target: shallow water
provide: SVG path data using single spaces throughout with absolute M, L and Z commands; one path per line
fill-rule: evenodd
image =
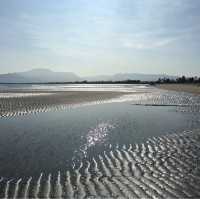
M 35 90 L 40 91 L 112 91 L 127 92 L 131 92 L 142 91 L 147 89 L 150 88 L 154 88 L 146 84 L 32 84 L 0 84 L 0 91 L 13 91 L 11 90 L 21 91 L 25 90 L 27 91 L 31 91 Z
M 0 168 L 0 176 L 11 178 L 23 176 L 31 176 L 38 175 L 42 172 L 49 173 L 53 173 L 59 170 L 65 170 L 67 166 L 72 164 L 73 161 L 77 162 L 88 156 L 92 156 L 101 152 L 110 145 L 127 145 L 131 143 L 138 143 L 143 141 L 150 137 L 162 135 L 200 127 L 200 119 L 199 114 L 177 112 L 174 107 L 154 107 L 134 106 L 127 102 L 125 103 L 120 103 L 104 104 L 81 107 L 74 109 L 53 112 L 41 113 L 37 114 L 11 118 L 5 118 L 0 120 L 0 124 L 1 128 L 0 133 L 0 161 L 2 166 Z
M 0 197 L 27 198 L 27 197 L 44 198 L 54 197 L 59 198 L 81 198 L 88 197 L 93 198 L 100 197 L 108 198 L 112 197 L 133 198 L 196 198 L 200 197 L 200 129 L 200 97 L 189 94 L 163 91 L 147 87 L 139 89 L 148 92 L 135 95 L 130 95 L 102 102 L 95 102 L 73 107 L 66 106 L 62 109 L 50 107 L 47 112 L 42 112 L 34 105 L 35 114 L 30 113 L 26 115 L 21 114 L 20 110 L 15 114 L 7 114 L 5 118 L 0 118 Z M 119 86 L 122 91 L 123 86 Z

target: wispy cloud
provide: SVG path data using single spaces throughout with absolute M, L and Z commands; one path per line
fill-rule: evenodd
M 48 0 L 48 4 L 39 0 L 31 1 L 22 0 L 20 1 L 16 0 L 8 1 L 0 1 L 0 23 L 1 27 L 0 32 L 0 52 L 8 52 L 13 51 L 13 54 L 23 53 L 24 59 L 34 63 L 35 59 L 35 54 L 39 55 L 38 62 L 44 63 L 44 54 L 52 60 L 63 59 L 63 65 L 70 65 L 70 57 L 77 61 L 77 67 L 81 72 L 83 62 L 93 67 L 92 69 L 97 71 L 100 62 L 109 64 L 111 71 L 113 66 L 120 69 L 121 65 L 131 71 L 133 66 L 140 65 L 143 71 L 150 65 L 154 65 L 151 60 L 155 53 L 159 52 L 160 66 L 166 56 L 162 53 L 164 49 L 168 56 L 176 56 L 177 59 L 182 52 L 184 59 L 192 60 L 198 60 L 198 57 L 194 57 L 196 50 L 200 50 L 200 44 L 196 41 L 200 41 L 200 28 L 199 24 L 200 18 L 200 1 L 184 0 L 142 0 L 138 1 L 128 0 L 107 0 L 95 1 L 73 0 L 55 2 L 54 0 Z M 177 60 L 179 67 L 183 65 L 181 61 Z M 149 60 L 149 64 L 144 64 L 144 59 Z M 20 67 L 20 62 L 15 60 L 15 64 Z M 174 64 L 168 58 L 168 65 Z M 133 58 L 132 53 L 139 55 Z M 11 63 L 9 59 L 6 63 Z M 126 63 L 122 64 L 125 59 Z M 9 52 L 6 56 L 9 57 Z M 119 59 L 121 60 L 119 65 Z
M 178 39 L 176 38 L 164 38 L 166 39 L 162 39 L 154 41 L 125 41 L 123 44 L 124 47 L 129 48 L 137 49 L 141 50 L 145 50 L 158 48 L 163 47 L 172 43 Z

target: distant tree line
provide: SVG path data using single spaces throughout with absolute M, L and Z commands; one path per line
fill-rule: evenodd
M 159 78 L 155 83 L 161 84 L 164 83 L 169 83 L 167 84 L 174 83 L 180 83 L 185 84 L 183 83 L 192 84 L 200 83 L 200 77 L 194 76 L 196 77 L 189 77 L 183 76 L 181 77 L 180 77 L 176 79 L 163 78 Z
M 176 79 L 164 78 L 160 78 L 156 81 L 147 81 L 135 80 L 127 79 L 129 80 L 115 81 L 110 81 L 112 80 L 106 81 L 87 81 L 87 80 L 71 82 L 43 82 L 25 83 L 5 83 L 7 84 L 148 84 L 152 85 L 157 84 L 168 84 L 175 83 L 179 84 L 180 83 L 184 83 L 189 84 L 187 83 L 194 84 L 200 84 L 200 77 L 189 77 L 183 76 Z M 4 83 L 0 83 L 0 84 L 4 84 Z
M 152 85 L 156 84 L 169 83 L 188 83 L 200 83 L 200 77 L 187 77 L 183 76 L 181 77 L 176 78 L 178 79 L 161 78 L 160 78 L 156 81 L 147 81 L 135 80 L 127 79 L 129 80 L 115 81 L 110 81 L 112 80 L 106 81 L 87 81 L 87 80 L 71 82 L 54 82 L 53 84 L 150 84 Z M 47 83 L 50 84 L 52 84 L 53 83 L 51 82 Z
M 81 83 L 86 84 L 139 84 L 143 83 L 143 81 L 137 80 L 131 80 L 127 79 L 129 80 L 115 81 L 110 81 L 112 80 L 105 81 L 101 80 L 103 81 L 86 81 L 88 80 L 74 82 L 72 82 L 76 84 L 78 83 L 83 84 Z
M 5 83 L 7 84 L 32 84 L 30 85 L 35 84 L 148 84 L 151 82 L 147 81 L 134 80 L 130 80 L 114 81 L 109 80 L 111 81 L 90 81 L 84 80 L 82 81 L 76 81 L 70 82 L 72 81 L 64 82 L 37 82 L 29 83 L 31 82 L 27 83 Z M 0 83 L 0 84 L 4 84 L 4 83 Z

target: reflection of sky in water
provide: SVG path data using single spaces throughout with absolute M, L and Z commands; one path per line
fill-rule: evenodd
M 147 85 L 141 84 L 143 85 L 137 84 L 113 84 L 60 84 L 56 85 L 52 84 L 38 85 L 28 85 L 24 84 L 22 85 L 0 85 L 0 91 L 5 90 L 11 90 L 9 91 L 16 90 L 27 90 L 32 91 L 30 90 L 47 91 L 109 91 L 128 92 L 134 92 L 146 90 L 150 88 L 151 89 L 153 89 L 153 87 Z
M 0 93 L 0 98 L 4 98 L 19 97 L 25 97 L 36 96 L 47 95 L 51 95 L 51 93 Z
M 0 119 L 0 161 L 2 166 L 0 168 L 0 176 L 9 177 L 34 176 L 42 172 L 49 173 L 53 173 L 59 171 L 66 171 L 68 165 L 72 165 L 72 158 L 75 158 L 74 162 L 79 161 L 76 159 L 84 159 L 85 155 L 90 158 L 102 152 L 111 145 L 113 146 L 134 143 L 138 143 L 150 137 L 163 135 L 170 132 L 181 132 L 184 130 L 198 128 L 200 127 L 199 119 L 200 115 L 197 113 L 186 113 L 176 112 L 176 107 L 156 107 L 134 106 L 128 102 L 124 103 L 119 103 L 103 104 L 91 106 L 85 106 L 73 109 L 54 112 L 42 113 L 35 115 L 29 115 L 18 117 Z

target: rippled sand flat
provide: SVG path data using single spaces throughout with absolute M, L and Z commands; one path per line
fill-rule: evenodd
M 181 93 L 172 91 L 165 91 L 157 89 L 154 87 L 144 87 L 135 90 L 128 85 L 127 88 L 125 87 L 126 92 L 122 92 L 123 86 L 119 88 L 115 86 L 115 91 L 113 91 L 112 87 L 104 87 L 108 90 L 104 91 L 102 87 L 100 87 L 100 91 L 76 91 L 77 87 L 73 87 L 74 91 L 64 91 L 57 92 L 52 90 L 53 91 L 45 91 L 43 87 L 42 91 L 41 93 L 41 88 L 34 90 L 26 90 L 22 93 L 18 90 L 14 89 L 10 89 L 8 93 L 4 90 L 0 92 L 0 117 L 8 117 L 17 115 L 21 115 L 33 113 L 44 112 L 52 110 L 58 110 L 83 105 L 87 105 L 103 103 L 130 101 L 135 105 L 156 106 L 173 106 L 177 107 L 177 110 L 183 111 L 200 112 L 200 95 L 194 95 L 185 93 Z M 81 89 L 85 89 L 85 87 L 81 87 Z
M 109 103 L 116 101 L 120 102 L 125 101 L 132 100 L 132 95 L 136 95 L 140 93 L 148 92 L 149 88 L 151 91 L 155 89 L 146 85 L 106 85 L 108 84 L 98 85 L 71 84 L 57 85 L 25 85 L 0 85 L 0 117 L 9 117 L 18 115 L 22 115 L 41 112 L 53 111 L 62 109 L 66 109 L 71 107 L 94 104 Z
M 200 96 L 151 88 L 146 88 L 139 92 L 83 91 L 43 91 L 27 91 L 27 95 L 23 96 L 19 95 L 10 97 L 0 97 L 0 111 L 1 119 L 0 123 L 1 127 L 0 132 L 1 139 L 0 154 L 1 167 L 0 182 L 0 198 L 200 198 Z M 73 106 L 77 108 L 69 112 L 68 108 Z M 30 113 L 39 113 L 36 116 Z
M 173 106 L 177 108 L 177 110 L 181 111 L 200 112 L 200 95 L 197 95 L 182 93 L 172 91 L 154 90 L 154 91 L 150 93 L 146 93 L 135 95 L 135 96 L 132 101 L 132 104 L 136 105 L 149 106 Z
M 36 92 L 16 93 L 11 92 L 9 93 L 0 93 L 0 117 L 8 117 L 18 115 L 22 115 L 30 113 L 44 112 L 54 109 L 52 110 L 67 108 L 71 106 L 84 104 L 97 103 L 102 103 L 111 99 L 119 97 L 126 94 L 125 92 L 121 93 L 122 92 L 111 92 L 95 91 L 89 92 L 91 91 L 78 91 L 56 92 L 51 92 L 41 93 L 34 91 Z
M 42 173 L 37 177 L 32 177 L 25 179 L 13 179 L 8 180 L 3 178 L 0 179 L 1 190 L 0 191 L 1 197 L 25 197 L 23 198 L 32 197 L 48 197 L 65 198 L 104 197 L 108 198 L 113 197 L 134 198 L 132 197 L 143 198 L 189 198 L 200 197 L 200 136 L 200 130 L 194 130 L 166 136 L 155 137 L 148 139 L 145 143 L 125 145 L 123 147 L 111 146 L 101 153 L 83 160 L 78 164 L 67 168 L 65 173 L 57 171 L 57 174 L 46 174 Z

